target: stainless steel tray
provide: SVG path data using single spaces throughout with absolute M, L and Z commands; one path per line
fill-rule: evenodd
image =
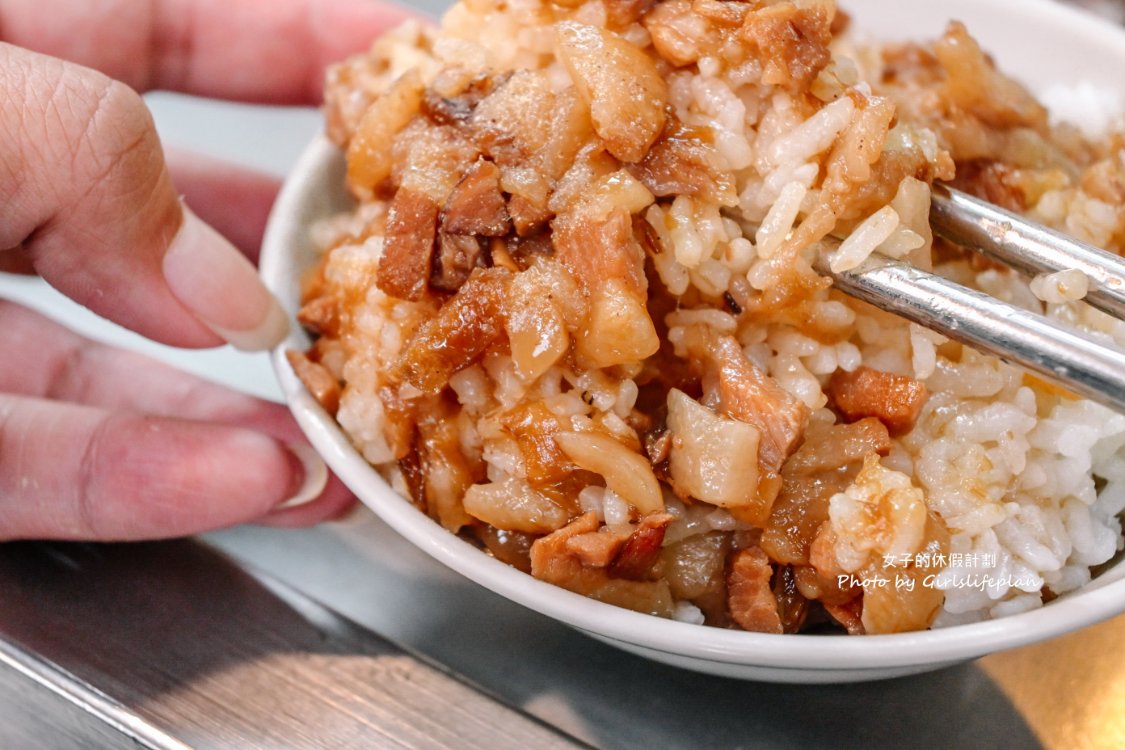
M 225 555 L 201 543 L 187 540 L 152 544 L 114 545 L 15 543 L 0 546 L 0 698 L 0 747 L 301 748 L 550 748 L 560 750 L 584 746 L 544 724 L 505 705 L 443 669 L 359 627 L 276 580 L 241 567 Z

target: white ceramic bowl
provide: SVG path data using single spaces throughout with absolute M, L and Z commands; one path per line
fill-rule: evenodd
M 1119 563 L 1086 587 L 1038 610 L 982 623 L 914 633 L 860 637 L 762 634 L 711 628 L 661 619 L 604 604 L 547 584 L 495 560 L 441 528 L 393 491 L 353 448 L 330 416 L 308 395 L 285 361 L 285 348 L 305 349 L 311 342 L 296 324 L 290 337 L 274 354 L 275 369 L 292 410 L 306 435 L 341 479 L 388 524 L 435 559 L 500 595 L 620 647 L 666 663 L 725 676 L 772 681 L 810 683 L 860 681 L 921 672 L 1056 636 L 1110 617 L 1125 610 L 1125 564 Z M 1050 101 L 1065 100 L 1079 85 L 1103 92 L 1116 106 L 1125 87 L 1125 31 L 1047 0 L 952 0 L 924 3 L 895 0 L 845 0 L 857 37 L 893 40 L 936 38 L 950 18 L 962 19 L 1001 66 Z M 261 258 L 262 275 L 291 314 L 299 307 L 299 279 L 316 257 L 308 237 L 311 223 L 351 206 L 343 187 L 343 155 L 320 137 L 310 145 L 286 183 L 271 218 Z

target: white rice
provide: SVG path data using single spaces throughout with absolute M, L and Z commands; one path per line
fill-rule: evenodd
M 837 273 L 854 269 L 870 256 L 875 249 L 887 241 L 899 226 L 900 219 L 895 209 L 888 205 L 883 207 L 866 219 L 841 243 L 839 248 L 829 256 L 829 265 L 832 271 Z

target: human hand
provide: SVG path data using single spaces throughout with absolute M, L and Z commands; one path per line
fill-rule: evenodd
M 200 95 L 272 103 L 317 103 L 325 64 L 363 48 L 380 32 L 402 20 L 404 13 L 366 0 L 3 0 L 0 11 L 0 83 L 6 99 L 0 119 L 0 270 L 31 271 L 97 313 L 162 343 L 186 347 L 214 346 L 227 341 L 243 349 L 267 349 L 285 336 L 286 320 L 247 258 L 202 219 L 209 220 L 254 257 L 277 186 L 272 179 L 198 158 L 173 160 L 170 174 L 149 113 L 135 91 L 162 88 Z M 340 514 L 353 499 L 308 448 L 284 407 L 227 390 L 131 353 L 94 344 L 18 306 L 0 301 L 0 534 L 0 538 L 138 539 L 183 535 L 253 520 L 278 525 L 302 525 Z M 180 194 L 201 218 L 181 208 Z

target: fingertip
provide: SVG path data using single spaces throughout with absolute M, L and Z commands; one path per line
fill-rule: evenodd
M 324 462 L 310 446 L 298 444 L 291 444 L 286 447 L 290 455 L 296 463 L 295 467 L 296 473 L 300 480 L 291 496 L 276 506 L 276 510 L 295 508 L 309 503 L 321 496 L 327 485 L 329 473 L 327 467 Z
M 355 497 L 337 477 L 329 472 L 325 486 L 321 493 L 313 499 L 296 506 L 282 504 L 254 521 L 259 525 L 278 528 L 293 528 L 310 526 L 325 521 L 334 520 L 348 514 L 357 503 Z
M 350 503 L 334 514 L 325 520 L 333 523 L 343 525 L 352 525 L 361 523 L 371 516 L 371 511 L 364 504 L 354 498 Z
M 163 260 L 164 277 L 174 296 L 208 328 L 236 348 L 245 351 L 269 350 L 287 337 L 289 328 L 288 319 L 277 300 L 262 282 L 252 264 L 226 239 L 184 206 L 182 224 L 169 245 Z
M 181 207 L 165 167 L 161 145 L 150 112 L 135 90 L 98 72 L 15 47 L 0 45 L 0 79 L 4 80 L 5 114 L 0 120 L 20 126 L 4 128 L 0 174 L 6 197 L 0 229 L 0 252 L 5 270 L 34 270 L 59 291 L 98 314 L 146 336 L 166 344 L 195 347 L 215 346 L 222 342 L 173 296 L 160 270 L 167 243 L 181 225 Z
M 267 351 L 279 345 L 288 335 L 290 329 L 288 318 L 278 301 L 267 290 L 266 314 L 262 321 L 248 330 L 231 329 L 215 323 L 202 322 L 234 348 L 245 352 Z
M 298 457 L 286 442 L 252 429 L 106 410 L 39 399 L 0 396 L 0 444 L 10 448 L 0 452 L 0 539 L 35 538 L 125 540 L 165 538 L 193 534 L 249 522 L 277 512 L 291 525 L 306 525 L 329 515 L 346 502 L 317 465 L 320 459 Z M 310 494 L 323 485 L 318 500 L 280 511 L 276 509 L 301 491 Z

